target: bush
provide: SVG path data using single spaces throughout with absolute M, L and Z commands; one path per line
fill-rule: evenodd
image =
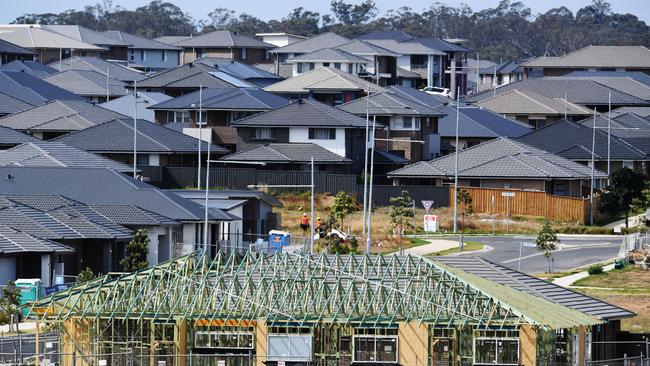
M 589 267 L 587 271 L 589 275 L 597 275 L 602 274 L 604 273 L 602 265 L 593 265 Z

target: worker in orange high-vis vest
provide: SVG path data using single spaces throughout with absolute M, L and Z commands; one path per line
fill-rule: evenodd
M 300 220 L 300 226 L 304 233 L 309 227 L 309 220 L 306 213 L 303 213 Z

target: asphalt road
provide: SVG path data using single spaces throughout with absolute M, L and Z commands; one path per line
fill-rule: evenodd
M 614 236 L 592 237 L 585 235 L 583 236 L 560 237 L 561 249 L 553 253 L 554 268 L 556 272 L 566 271 L 577 267 L 581 267 L 598 262 L 616 258 L 623 236 Z M 465 238 L 468 240 L 480 242 L 493 248 L 493 250 L 482 253 L 474 254 L 501 265 L 517 270 L 519 266 L 520 243 L 525 242 L 534 242 L 535 236 L 483 236 Z M 521 271 L 525 273 L 544 273 L 547 268 L 547 261 L 542 254 L 533 247 L 521 247 Z

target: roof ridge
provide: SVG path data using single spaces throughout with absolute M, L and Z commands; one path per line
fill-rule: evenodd
M 153 138 L 148 135 L 143 134 L 142 130 L 141 129 L 137 129 L 134 125 L 128 124 L 122 120 L 121 119 L 117 119 L 114 121 L 117 121 L 130 129 L 135 131 L 139 135 L 137 136 L 142 136 L 158 145 L 164 150 L 170 151 L 169 150 L 164 144 Z M 146 122 L 141 122 L 144 123 L 151 123 L 153 122 L 144 121 Z

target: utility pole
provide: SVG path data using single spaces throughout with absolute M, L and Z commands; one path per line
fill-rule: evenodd
M 594 186 L 595 164 L 595 142 L 596 120 L 596 108 L 594 108 L 593 130 L 592 133 L 591 170 L 590 198 L 590 225 L 593 225 L 593 221 L 594 217 L 593 213 L 594 209 L 593 194 L 594 196 Z
M 109 92 L 109 72 L 110 72 L 109 68 L 107 68 L 106 77 L 106 102 L 110 101 L 109 100 L 110 93 Z
M 366 114 L 365 137 L 365 153 L 363 173 L 364 174 L 363 181 L 364 186 L 363 193 L 363 224 L 362 233 L 365 234 L 366 233 L 367 211 L 367 187 L 369 175 L 368 172 L 368 155 L 369 127 L 369 104 L 370 94 L 369 91 L 366 97 Z M 368 92 L 370 89 L 370 82 L 368 82 Z
M 137 80 L 134 80 L 134 88 L 133 119 L 133 149 L 133 178 L 135 179 L 137 176 Z
M 455 138 L 455 163 L 454 186 L 454 215 L 453 232 L 455 233 L 457 232 L 458 210 L 458 202 L 457 198 L 458 184 L 458 168 L 459 160 L 458 162 L 459 146 L 459 91 L 459 87 L 456 96 L 456 115 Z
M 202 166 L 201 157 L 201 152 L 202 130 L 201 118 L 202 106 L 202 85 L 200 85 L 199 94 L 199 115 L 197 119 L 198 120 L 199 132 L 198 154 L 198 158 L 197 181 L 197 189 L 200 190 L 201 188 L 201 164 Z
M 211 147 L 211 137 L 208 144 L 207 149 L 207 154 L 205 186 L 204 219 L 203 237 L 204 245 L 204 252 L 205 254 L 209 253 L 208 236 L 208 212 L 209 190 L 210 157 Z M 202 142 L 200 139 L 199 146 Z M 210 133 L 210 137 L 212 136 Z
M 310 253 L 314 255 L 314 223 L 315 225 L 314 219 L 315 215 L 314 210 L 314 195 L 315 191 L 314 170 L 314 159 L 312 155 L 311 160 L 311 196 L 310 201 L 311 211 L 310 234 Z
M 608 94 L 608 127 L 607 154 L 607 165 L 608 185 L 609 183 L 610 170 L 611 158 L 611 90 Z
M 366 238 L 366 253 L 370 255 L 371 241 L 371 234 L 372 212 L 372 193 L 373 189 L 374 167 L 374 151 L 375 141 L 374 139 L 376 127 L 376 116 L 373 116 L 372 135 L 373 137 L 371 146 L 370 159 L 370 175 L 368 199 L 368 212 Z
M 476 93 L 479 93 L 479 87 L 480 73 L 480 69 L 479 65 L 480 57 L 479 53 L 477 51 L 476 68 L 476 75 L 477 79 L 476 84 Z

